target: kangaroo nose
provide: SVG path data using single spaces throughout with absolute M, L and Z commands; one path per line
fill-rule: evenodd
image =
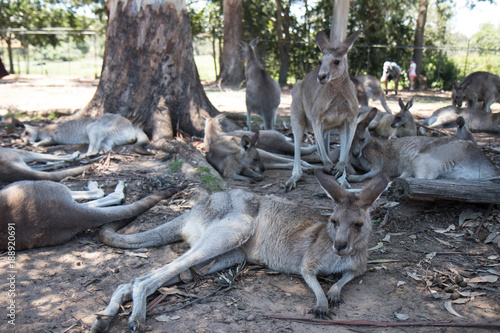
M 347 242 L 335 242 L 335 247 L 339 253 L 346 250 L 347 248 Z
M 325 73 L 319 73 L 318 76 L 318 82 L 322 84 L 324 84 L 327 80 L 327 74 Z

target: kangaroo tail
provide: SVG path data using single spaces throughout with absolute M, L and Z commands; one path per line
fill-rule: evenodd
M 121 234 L 116 231 L 120 229 L 129 221 L 118 221 L 104 225 L 101 229 L 100 233 L 100 237 L 103 243 L 110 246 L 122 248 L 141 248 L 159 246 L 182 240 L 181 232 L 183 215 L 170 222 L 168 222 L 148 231 L 134 234 Z M 124 206 L 100 208 L 101 210 L 105 210 L 108 214 L 113 216 L 110 220 L 117 220 L 117 214 L 119 219 L 127 219 L 140 214 L 162 200 L 170 197 L 176 193 L 186 188 L 186 185 L 169 189 L 161 193 L 149 196 L 129 205 Z

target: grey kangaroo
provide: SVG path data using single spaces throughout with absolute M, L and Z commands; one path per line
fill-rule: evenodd
M 455 125 L 456 120 L 460 117 L 463 117 L 468 127 L 471 131 L 500 132 L 500 113 L 486 113 L 482 110 L 470 108 L 458 108 L 454 105 L 450 105 L 437 110 L 429 117 L 421 121 L 420 124 L 426 126 L 435 128 L 440 127 L 451 127 Z
M 259 142 L 264 137 L 265 144 L 263 146 L 269 148 L 273 146 L 272 150 L 279 151 L 286 150 L 287 145 L 293 145 L 281 134 L 273 130 L 261 131 L 254 133 L 247 131 L 240 131 L 230 133 L 224 133 L 218 121 L 223 115 L 219 115 L 213 118 L 209 116 L 205 116 L 205 130 L 204 145 L 207 152 L 206 159 L 219 173 L 225 177 L 230 177 L 237 180 L 247 180 L 251 182 L 257 181 L 262 179 L 262 172 L 267 169 L 292 169 L 293 165 L 293 160 L 259 148 Z M 307 163 L 302 161 L 302 166 L 308 170 L 315 168 Z M 279 145 L 285 145 L 281 149 Z M 252 139 L 248 139 L 250 135 Z
M 452 98 L 453 106 L 462 107 L 463 102 L 467 102 L 467 106 L 470 108 L 479 108 L 479 102 L 484 102 L 483 109 L 486 112 L 491 112 L 491 105 L 496 101 L 500 102 L 500 77 L 492 73 L 479 71 L 480 72 L 474 72 L 466 76 L 459 84 L 453 79 L 450 80 L 453 87 Z
M 27 165 L 28 162 L 35 161 L 53 161 L 74 162 L 79 156 L 78 152 L 71 155 L 59 156 L 47 154 L 42 154 L 26 151 L 16 149 L 12 149 L 0 147 L 0 182 L 9 183 L 21 180 L 46 180 L 59 181 L 67 177 L 73 176 L 77 176 L 81 174 L 91 166 L 82 166 L 58 171 L 48 172 L 34 169 Z
M 264 68 L 262 64 L 258 60 L 255 48 L 258 42 L 258 38 L 254 38 L 249 45 L 243 42 L 240 42 L 246 61 L 245 78 L 246 76 L 246 96 L 247 118 L 247 127 L 251 131 L 251 124 L 250 120 L 252 112 L 259 115 L 263 119 L 264 125 L 264 129 L 269 130 L 274 129 L 276 114 L 280 102 L 281 94 L 281 90 L 279 85 Z
M 413 116 L 410 110 L 414 102 L 414 96 L 412 99 L 405 104 L 401 98 L 398 99 L 400 111 L 395 115 L 378 111 L 376 116 L 372 121 L 369 127 L 373 131 L 376 136 L 392 139 L 397 137 L 412 136 L 417 135 L 417 127 Z
M 317 149 L 323 164 L 324 170 L 329 172 L 335 167 L 329 156 L 329 132 L 335 129 L 339 129 L 340 145 L 340 154 L 339 161 L 335 166 L 336 173 L 341 175 L 343 185 L 347 186 L 345 178 L 349 164 L 349 152 L 356 127 L 356 119 L 358 115 L 358 101 L 355 88 L 348 73 L 348 65 L 347 54 L 359 35 L 359 31 L 346 38 L 336 49 L 331 45 L 325 33 L 320 31 L 316 36 L 316 41 L 323 54 L 320 60 L 320 64 L 301 81 L 294 85 L 292 92 L 293 99 L 291 105 L 291 123 L 295 142 L 294 165 L 291 178 L 286 182 L 286 191 L 292 190 L 302 175 L 301 160 L 301 153 L 300 149 L 302 138 L 306 129 L 312 128 L 315 137 Z
M 139 128 L 131 123 L 128 119 L 116 114 L 106 114 L 102 116 L 74 120 L 48 125 L 44 127 L 37 127 L 24 124 L 25 129 L 21 137 L 26 144 L 30 143 L 36 146 L 59 144 L 88 144 L 88 150 L 84 156 L 92 156 L 97 154 L 101 151 L 106 152 L 110 151 L 115 145 L 133 144 L 138 152 L 145 153 L 143 146 L 149 144 L 149 139 L 145 133 Z
M 390 177 L 412 177 L 424 179 L 435 179 L 439 178 L 456 179 L 485 179 L 498 177 L 500 172 L 488 159 L 473 141 L 460 140 L 455 137 L 438 137 L 414 136 L 399 138 L 392 140 L 383 140 L 372 138 L 368 129 L 368 124 L 378 111 L 374 108 L 359 122 L 351 150 L 353 156 L 352 163 L 355 167 L 367 173 L 360 175 L 350 175 L 348 179 L 355 182 L 362 181 L 373 177 L 382 170 L 386 171 Z
M 466 124 L 466 123 L 463 117 L 458 117 L 456 121 L 457 129 L 455 135 L 458 138 L 462 140 L 468 140 L 476 144 L 477 146 L 477 143 L 474 136 Z
M 82 204 L 75 202 L 75 198 L 80 199 L 96 198 L 85 193 L 72 192 L 64 184 L 48 181 L 19 181 L 9 185 L 0 191 L 0 249 L 6 249 L 9 245 L 9 231 L 15 230 L 15 250 L 21 250 L 62 244 L 70 240 L 78 233 L 87 229 L 99 227 L 107 223 L 136 216 L 146 211 L 160 201 L 176 193 L 181 187 L 173 188 L 144 198 L 132 204 L 113 207 L 102 207 L 108 205 L 121 203 L 124 199 L 123 188 L 123 183 L 119 184 L 114 192 L 104 198 Z
M 133 308 L 128 323 L 131 332 L 144 332 L 146 317 L 146 298 L 162 286 L 178 282 L 178 274 L 194 266 L 202 267 L 213 260 L 210 274 L 243 262 L 266 264 L 271 269 L 290 274 L 300 274 L 316 296 L 316 305 L 310 312 L 316 317 L 330 316 L 329 300 L 332 307 L 341 304 L 341 290 L 344 285 L 366 270 L 368 241 L 371 233 L 370 208 L 372 204 L 388 185 L 388 178 L 383 174 L 376 177 L 357 195 L 350 194 L 331 177 L 316 169 L 316 176 L 320 184 L 333 201 L 333 215 L 326 217 L 311 209 L 273 195 L 261 196 L 240 189 L 215 193 L 198 203 L 188 212 L 154 229 L 138 234 L 120 235 L 110 228 L 101 231 L 102 241 L 111 246 L 126 248 L 138 248 L 164 245 L 185 239 L 189 244 L 191 249 L 172 262 L 149 274 L 135 279 L 130 283 L 120 285 L 113 294 L 107 308 L 97 316 L 90 332 L 106 332 L 114 316 L 119 312 L 122 301 L 133 300 Z M 317 279 L 317 275 L 327 275 L 333 273 L 342 273 L 342 278 L 325 294 Z
M 374 100 L 379 100 L 383 107 L 387 113 L 392 114 L 392 112 L 387 104 L 381 85 L 380 81 L 376 78 L 370 75 L 357 75 L 355 78 L 362 84 L 366 94 L 366 104 L 361 104 L 367 106 L 370 99 Z

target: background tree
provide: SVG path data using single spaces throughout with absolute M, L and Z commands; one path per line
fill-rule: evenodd
M 182 131 L 190 135 L 202 136 L 204 123 L 201 114 L 204 110 L 213 116 L 218 113 L 206 96 L 199 79 L 194 60 L 189 16 L 184 2 L 173 0 L 157 0 L 154 5 L 121 0 L 110 0 L 108 4 L 109 15 L 106 36 L 106 43 L 102 73 L 95 95 L 85 108 L 78 112 L 75 117 L 92 116 L 107 113 L 119 113 L 141 127 L 156 143 L 165 138 L 170 138 Z
M 220 67 L 221 71 L 218 80 L 225 84 L 239 85 L 244 79 L 244 68 L 241 56 L 241 48 L 239 44 L 243 36 L 243 15 L 242 0 L 223 0 L 223 18 L 224 22 L 223 29 L 223 40 L 224 40 Z
M 422 63 L 422 59 L 424 40 L 424 34 L 426 21 L 428 4 L 428 0 L 419 0 L 418 11 L 418 15 L 416 23 L 415 35 L 414 40 L 414 46 L 413 57 L 416 64 L 416 73 L 418 76 L 421 72 Z

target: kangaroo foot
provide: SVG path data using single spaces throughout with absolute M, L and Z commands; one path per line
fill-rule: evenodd
M 110 316 L 106 316 L 98 315 L 97 316 L 89 332 L 90 333 L 102 333 L 107 332 L 114 317 Z
M 333 311 L 326 307 L 321 306 L 317 306 L 309 311 L 308 313 L 314 315 L 314 319 L 324 319 L 324 317 L 328 317 L 331 321 L 332 319 L 332 315 L 336 316 L 336 315 Z

